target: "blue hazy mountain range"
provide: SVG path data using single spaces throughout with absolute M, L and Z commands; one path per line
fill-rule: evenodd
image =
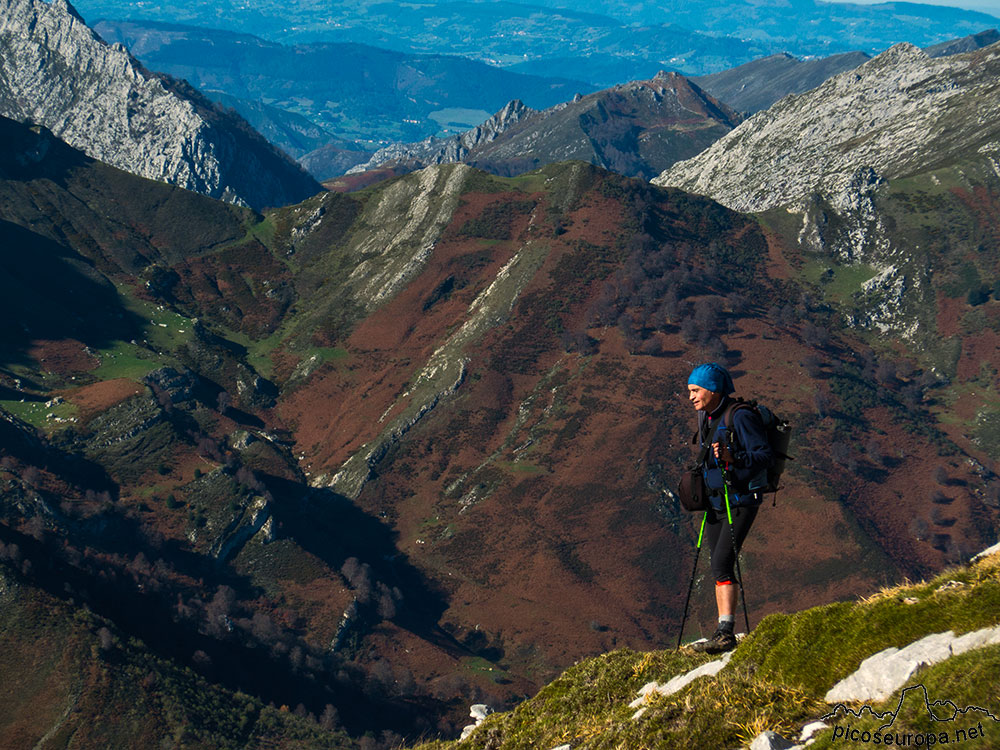
M 104 21 L 93 26 L 108 43 L 122 42 L 146 67 L 184 79 L 211 96 L 217 90 L 242 100 L 257 102 L 304 116 L 334 138 L 377 146 L 394 141 L 413 141 L 438 133 L 456 132 L 476 126 L 512 99 L 521 98 L 531 106 L 544 108 L 594 90 L 588 83 L 514 73 L 478 61 L 451 55 L 415 55 L 353 43 L 280 44 L 247 34 L 172 24 Z
M 652 76 L 661 68 L 696 76 L 721 71 L 763 56 L 785 52 L 801 57 L 859 50 L 873 55 L 900 41 L 927 46 L 996 26 L 998 19 L 984 13 L 946 7 L 904 3 L 865 5 L 797 0 L 770 2 L 700 0 L 634 4 L 618 0 L 592 0 L 575 3 L 573 10 L 558 7 L 558 0 L 538 0 L 533 4 L 513 2 L 442 2 L 438 0 L 401 4 L 365 0 L 334 4 L 308 0 L 244 2 L 236 0 L 182 0 L 160 4 L 138 4 L 129 0 L 82 0 L 77 7 L 90 23 L 104 18 L 183 23 L 254 34 L 270 41 L 297 44 L 321 41 L 362 43 L 400 52 L 460 55 L 521 72 L 585 80 L 599 87 Z

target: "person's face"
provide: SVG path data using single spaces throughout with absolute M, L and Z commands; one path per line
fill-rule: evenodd
M 689 398 L 696 411 L 705 411 L 710 413 L 718 406 L 721 401 L 721 395 L 717 393 L 696 385 L 688 385 Z

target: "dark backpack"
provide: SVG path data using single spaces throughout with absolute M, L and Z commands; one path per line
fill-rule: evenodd
M 772 465 L 764 472 L 750 482 L 749 489 L 754 492 L 775 493 L 780 489 L 780 480 L 787 460 L 795 460 L 786 453 L 790 445 L 791 427 L 787 421 L 756 401 L 746 401 L 741 398 L 736 398 L 728 405 L 724 413 L 723 420 L 726 426 L 729 445 L 739 447 L 733 424 L 733 415 L 739 409 L 750 409 L 755 411 L 760 418 L 773 455 Z

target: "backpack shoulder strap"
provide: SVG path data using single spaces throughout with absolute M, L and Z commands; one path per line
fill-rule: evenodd
M 723 415 L 724 424 L 729 437 L 732 440 L 738 442 L 738 438 L 734 427 L 733 416 L 737 410 L 748 409 L 756 411 L 756 407 L 755 402 L 748 402 L 741 398 L 735 398 L 727 407 Z
M 699 445 L 699 450 L 696 460 L 696 466 L 703 466 L 707 458 L 710 446 L 707 442 L 706 426 L 707 422 L 704 413 L 699 411 L 698 414 L 698 426 L 697 431 L 693 437 L 692 441 L 695 445 Z

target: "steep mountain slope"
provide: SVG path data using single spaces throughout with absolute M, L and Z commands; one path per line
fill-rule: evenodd
M 871 57 L 863 52 L 849 52 L 822 58 L 802 61 L 786 53 L 755 60 L 735 68 L 706 76 L 692 78 L 693 82 L 717 99 L 742 112 L 753 113 L 766 109 L 786 95 L 801 93 L 816 87 L 832 76 L 860 65 Z
M 931 57 L 939 57 L 970 52 L 993 44 L 1000 41 L 1000 33 L 997 29 L 994 28 L 954 40 L 944 42 L 924 48 L 925 53 Z
M 773 226 L 780 226 L 790 242 L 812 252 L 814 279 L 825 284 L 851 266 L 855 277 L 850 287 L 839 286 L 840 304 L 855 297 L 844 307 L 848 322 L 858 327 L 902 336 L 949 378 L 979 370 L 981 360 L 993 360 L 983 347 L 960 344 L 958 329 L 992 332 L 994 326 L 991 309 L 962 310 L 963 303 L 977 308 L 988 299 L 993 282 L 1000 274 L 993 252 L 997 238 L 993 221 L 998 185 L 995 154 L 1000 117 L 996 104 L 1000 45 L 966 54 L 932 59 L 912 46 L 899 45 L 853 71 L 839 75 L 809 93 L 788 98 L 752 118 L 694 159 L 676 165 L 654 181 L 706 193 L 726 204 L 744 210 L 767 211 Z
M 413 171 L 431 165 L 464 161 L 475 148 L 483 146 L 499 137 L 507 130 L 523 119 L 537 116 L 538 112 L 528 107 L 520 99 L 514 99 L 487 120 L 474 128 L 459 134 L 446 138 L 431 137 L 420 143 L 396 144 L 379 149 L 369 160 L 350 169 L 346 173 L 351 174 L 375 170 L 384 167 L 400 167 L 406 171 Z
M 855 68 L 871 58 L 865 52 L 850 52 L 826 57 L 800 60 L 786 53 L 756 60 L 726 71 L 693 78 L 694 82 L 713 96 L 742 112 L 753 113 L 766 109 L 788 94 L 799 94 L 816 87 L 832 76 Z M 930 57 L 940 57 L 972 51 L 992 44 L 1000 39 L 1000 34 L 994 29 L 928 47 L 923 51 Z
M 1 119 L 0 220 L 5 325 L 0 390 L 0 557 L 15 564 L 25 595 L 39 587 L 49 598 L 26 607 L 55 628 L 43 634 L 6 605 L 3 638 L 18 645 L 31 633 L 51 658 L 79 665 L 102 625 L 114 633 L 99 647 L 111 666 L 86 674 L 73 667 L 27 685 L 5 680 L 4 738 L 28 731 L 32 745 L 48 728 L 35 719 L 40 704 L 58 714 L 66 707 L 43 703 L 53 693 L 77 696 L 81 713 L 65 724 L 86 747 L 115 745 L 115 732 L 172 733 L 216 747 L 240 746 L 275 735 L 287 746 L 326 739 L 330 748 L 354 744 L 330 729 L 343 724 L 351 733 L 429 730 L 449 709 L 427 686 L 414 698 L 413 675 L 396 659 L 387 676 L 355 651 L 358 634 L 392 616 L 417 633 L 437 605 L 419 575 L 407 584 L 409 566 L 391 562 L 392 537 L 382 525 L 329 493 L 310 491 L 288 448 L 288 435 L 268 413 L 277 391 L 248 364 L 245 349 L 208 331 L 196 320 L 164 307 L 166 301 L 201 296 L 240 331 L 266 331 L 289 305 L 280 266 L 248 228 L 260 219 L 249 211 L 127 174 L 75 152 L 44 130 Z M 433 661 L 448 663 L 459 644 L 415 636 Z M 297 728 L 264 706 L 298 705 L 314 718 Z M 153 715 L 138 715 L 127 689 L 142 681 Z M 81 601 L 101 624 L 78 628 Z M 412 601 L 405 616 L 391 613 L 405 590 Z M 196 271 L 183 281 L 175 269 Z M 34 704 L 22 698 L 40 689 Z
M 388 141 L 413 140 L 455 128 L 448 123 L 457 120 L 472 126 L 516 97 L 541 108 L 592 90 L 591 85 L 578 81 L 518 74 L 450 54 L 446 55 L 414 55 L 381 49 L 365 44 L 310 44 L 286 46 L 245 34 L 170 24 L 102 21 L 95 26 L 104 39 L 125 44 L 148 67 L 186 79 L 202 90 L 218 90 L 242 99 L 255 100 L 303 115 L 339 139 L 381 145 Z
M 301 165 L 317 179 L 322 180 L 341 175 L 350 168 L 366 160 L 371 154 L 371 150 L 363 150 L 356 144 L 338 140 L 303 116 L 256 101 L 237 98 L 221 92 L 209 92 L 213 100 L 222 106 L 234 109 L 271 143 L 298 160 Z
M 165 657 L 136 640 L 131 634 L 59 591 L 50 593 L 32 568 L 46 564 L 45 553 L 32 539 L 28 545 L 3 533 L 0 545 L 0 662 L 5 678 L 0 688 L 5 707 L 0 746 L 12 750 L 43 744 L 96 748 L 155 747 L 176 742 L 190 747 L 233 748 L 356 748 L 344 730 L 335 728 L 336 714 L 327 711 L 322 723 L 267 704 L 243 691 L 221 687 L 214 681 L 213 666 L 204 652 L 193 668 Z M 62 586 L 67 581 L 54 574 L 47 583 Z
M 901 43 L 854 70 L 836 76 L 811 92 L 785 100 L 752 118 L 694 159 L 677 164 L 654 181 L 658 184 L 675 186 L 711 196 L 736 210 L 759 211 L 792 203 L 815 192 L 834 200 L 846 192 L 861 170 L 872 169 L 881 179 L 908 176 L 940 164 L 955 161 L 968 152 L 989 151 L 999 122 L 996 71 L 1000 65 L 1000 46 L 995 45 L 973 53 L 932 59 L 914 46 Z
M 224 113 L 185 84 L 151 74 L 142 68 L 123 48 L 106 46 L 86 25 L 66 0 L 5 0 L 0 7 L 0 43 L 4 51 L 0 61 L 0 114 L 15 119 L 29 119 L 43 124 L 60 137 L 97 159 L 139 175 L 170 183 L 211 196 L 260 208 L 299 201 L 321 189 L 306 173 L 270 145 L 239 118 Z
M 582 160 L 628 176 L 648 178 L 661 172 L 665 167 L 704 149 L 739 123 L 740 117 L 677 74 L 661 72 L 655 79 L 616 86 L 539 112 L 528 109 L 519 101 L 514 101 L 476 129 L 448 139 L 433 139 L 423 143 L 384 148 L 365 164 L 350 170 L 355 172 L 380 168 L 418 169 L 429 165 L 460 161 L 499 175 L 511 176 L 566 159 Z
M 455 736 L 471 701 L 501 704 L 528 693 L 579 658 L 613 648 L 662 646 L 675 638 L 694 546 L 692 525 L 668 490 L 689 458 L 693 417 L 681 387 L 693 361 L 717 359 L 731 364 L 743 394 L 761 397 L 796 424 L 795 460 L 776 506 L 767 506 L 743 557 L 752 617 L 850 596 L 903 577 L 923 575 L 993 540 L 998 515 L 988 419 L 980 432 L 967 392 L 992 395 L 963 357 L 951 385 L 905 352 L 868 348 L 810 276 L 808 256 L 778 227 L 710 201 L 571 161 L 506 180 L 460 165 L 435 166 L 351 195 L 324 193 L 264 216 L 118 171 L 67 148 L 43 129 L 1 120 L 0 209 L 6 329 L 0 373 L 0 538 L 17 547 L 18 583 L 63 601 L 56 621 L 85 603 L 116 639 L 130 638 L 178 671 L 197 669 L 225 707 L 250 695 L 247 725 L 239 730 L 212 718 L 210 732 L 239 746 L 258 706 L 275 703 L 321 718 L 332 705 L 352 739 L 373 731 L 388 748 L 401 736 Z M 689 632 L 712 626 L 711 586 L 700 580 Z M 93 732 L 127 709 L 121 697 L 106 701 L 78 734 Z M 47 731 L 20 702 L 2 721 L 32 725 L 32 743 Z M 988 346 L 991 335 L 957 328 L 957 342 Z M 48 716 L 60 716 L 67 702 L 54 698 Z M 991 300 L 976 308 L 985 316 L 998 308 Z

